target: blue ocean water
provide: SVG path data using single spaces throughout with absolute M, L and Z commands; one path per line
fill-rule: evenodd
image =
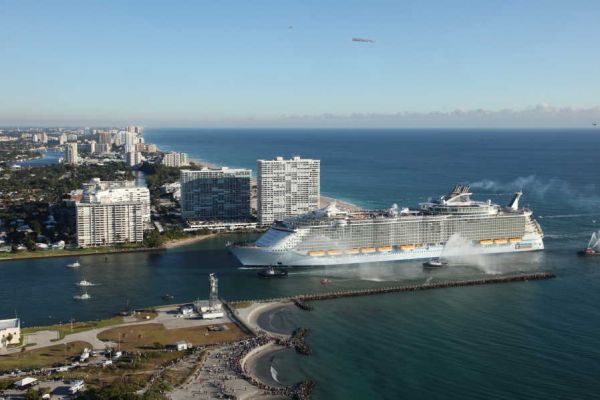
M 436 399 L 594 399 L 600 391 L 600 290 L 600 259 L 576 257 L 575 252 L 585 246 L 592 232 L 600 229 L 599 130 L 268 130 L 148 129 L 145 138 L 165 150 L 187 151 L 191 157 L 234 167 L 255 168 L 256 159 L 297 155 L 322 159 L 322 193 L 371 208 L 389 207 L 393 202 L 405 207 L 445 193 L 454 183 L 470 183 L 479 198 L 505 203 L 516 189 L 525 191 L 523 202 L 530 205 L 546 233 L 545 252 L 493 257 L 452 266 L 445 271 L 424 272 L 417 261 L 378 265 L 294 270 L 286 280 L 266 281 L 257 279 L 255 270 L 241 269 L 224 249 L 225 241 L 239 239 L 223 237 L 165 252 L 112 255 L 82 258 L 79 271 L 65 268 L 68 258 L 0 263 L 0 318 L 18 312 L 26 325 L 105 317 L 123 308 L 126 303 L 136 307 L 158 304 L 163 293 L 173 293 L 178 301 L 207 296 L 207 273 L 218 272 L 222 296 L 231 299 L 259 298 L 344 288 L 367 287 L 402 282 L 418 282 L 520 270 L 549 270 L 558 274 L 555 280 L 370 297 L 319 302 L 310 314 L 294 309 L 279 313 L 279 325 L 288 327 L 303 326 L 311 328 L 310 342 L 315 354 L 307 358 L 284 352 L 267 361 L 277 369 L 280 381 L 291 382 L 307 377 L 317 382 L 315 399 L 385 398 Z M 73 284 L 82 278 L 101 284 L 90 289 L 93 300 L 81 303 L 71 299 L 78 289 Z M 331 287 L 318 284 L 325 275 L 333 281 Z

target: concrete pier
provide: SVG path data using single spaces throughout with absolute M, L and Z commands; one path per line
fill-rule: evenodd
M 435 282 L 398 286 L 379 287 L 375 288 L 337 291 L 331 292 L 308 294 L 302 294 L 294 296 L 256 300 L 245 300 L 239 302 L 292 302 L 304 310 L 310 310 L 313 308 L 306 301 L 312 301 L 334 299 L 338 298 L 363 296 L 392 293 L 401 292 L 407 292 L 447 288 L 496 284 L 520 282 L 551 279 L 556 277 L 552 272 L 534 272 L 485 277 L 476 279 L 456 280 Z

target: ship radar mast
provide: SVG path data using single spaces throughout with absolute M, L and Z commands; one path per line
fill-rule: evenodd
M 470 191 L 470 185 L 456 185 L 449 193 L 441 198 L 442 204 L 468 204 L 471 202 L 470 197 L 472 194 Z

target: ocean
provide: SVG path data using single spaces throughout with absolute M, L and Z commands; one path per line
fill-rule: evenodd
M 600 259 L 576 257 L 576 251 L 585 247 L 592 232 L 600 229 L 600 130 L 336 130 L 148 129 L 144 137 L 163 150 L 187 151 L 191 157 L 222 165 L 255 169 L 257 159 L 296 155 L 321 159 L 321 193 L 369 208 L 386 208 L 392 205 L 410 206 L 444 194 L 456 183 L 470 183 L 476 198 L 507 204 L 514 191 L 524 190 L 523 203 L 533 209 L 546 235 L 544 252 L 465 260 L 442 271 L 424 272 L 417 261 L 378 265 L 296 269 L 285 280 L 260 281 L 255 270 L 241 268 L 224 249 L 225 242 L 253 236 L 220 237 L 165 252 L 125 254 L 82 258 L 80 270 L 63 268 L 69 259 L 0 262 L 0 318 L 18 313 L 25 325 L 108 317 L 128 305 L 137 307 L 160 304 L 162 294 L 171 293 L 177 302 L 207 296 L 207 273 L 217 272 L 222 296 L 229 299 L 252 299 L 343 288 L 353 288 L 478 276 L 512 271 L 539 270 L 555 272 L 556 280 L 449 289 L 317 302 L 312 313 L 289 307 L 273 315 L 270 323 L 281 329 L 311 328 L 309 343 L 315 354 L 305 357 L 289 352 L 278 353 L 263 361 L 266 376 L 274 372 L 284 384 L 310 378 L 316 382 L 315 399 L 597 399 L 600 387 Z M 71 300 L 77 289 L 73 284 L 82 278 L 101 284 L 88 290 L 93 297 L 88 303 Z M 330 286 L 319 285 L 323 276 L 333 280 Z

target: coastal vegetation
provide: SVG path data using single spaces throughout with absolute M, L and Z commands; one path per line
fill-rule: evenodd
M 37 253 L 36 243 L 41 242 L 46 244 L 63 240 L 66 244 L 74 242 L 75 227 L 73 206 L 69 193 L 81 187 L 82 183 L 89 181 L 92 177 L 97 177 L 103 180 L 122 180 L 131 178 L 131 169 L 121 164 L 110 163 L 105 165 L 91 165 L 84 168 L 78 168 L 68 165 L 60 164 L 6 171 L 0 178 L 0 201 L 2 205 L 0 209 L 0 237 L 12 247 L 8 251 L 16 252 L 18 244 L 23 245 L 28 251 Z M 32 254 L 26 254 L 21 257 L 28 257 Z
M 65 344 L 59 344 L 52 346 L 33 350 L 23 351 L 8 354 L 0 355 L 0 363 L 2 370 L 34 368 L 48 367 L 57 363 L 64 363 L 66 359 L 79 355 L 85 347 L 90 348 L 91 344 L 84 342 L 78 341 Z

